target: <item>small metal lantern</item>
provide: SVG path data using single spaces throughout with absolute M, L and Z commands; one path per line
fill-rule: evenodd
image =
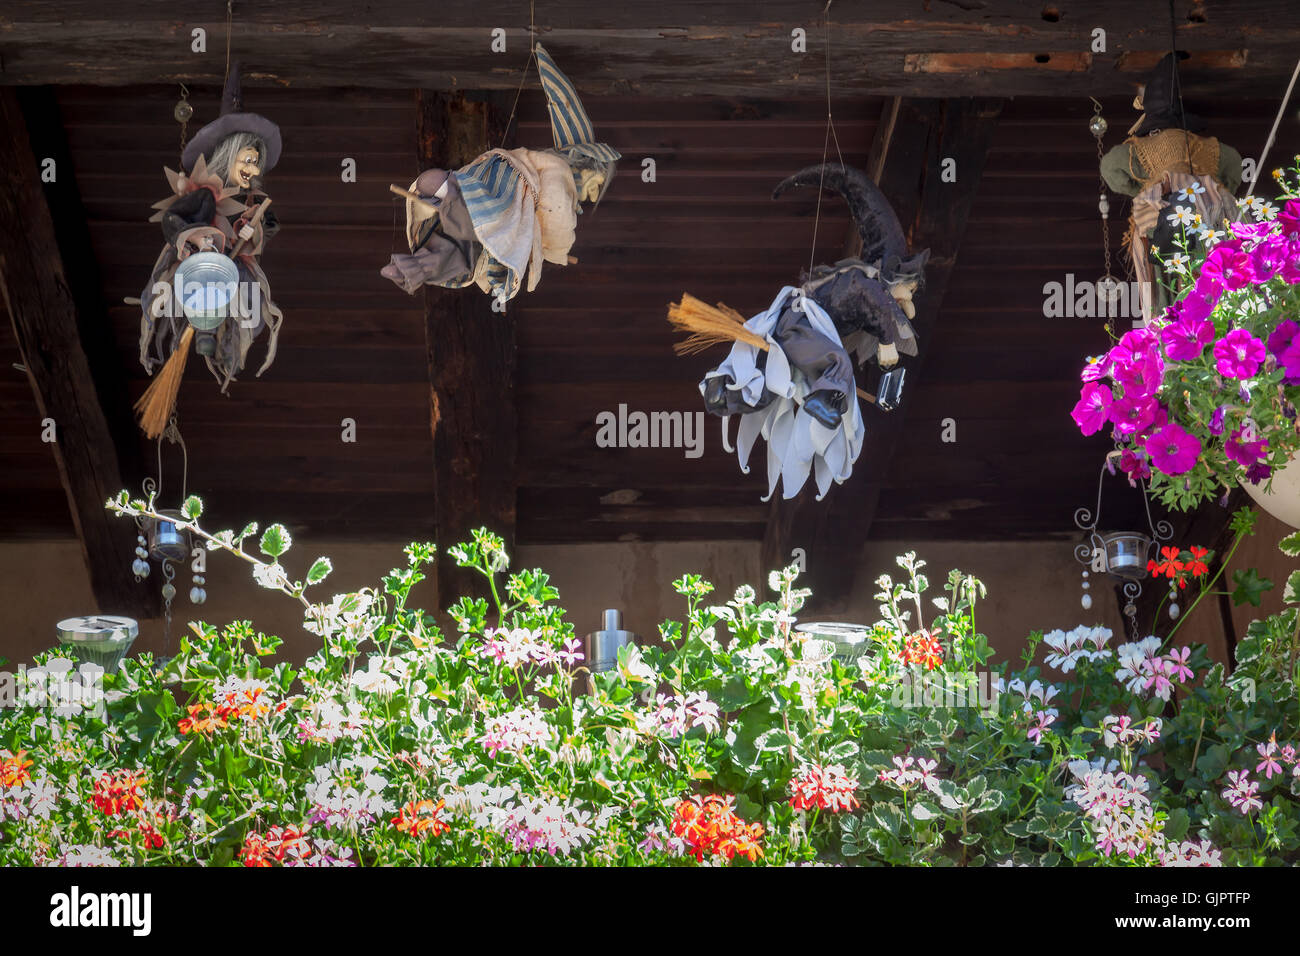
M 106 671 L 113 671 L 118 668 L 138 635 L 139 629 L 138 623 L 131 618 L 107 615 L 92 615 L 61 620 L 57 626 L 57 637 L 60 644 L 67 647 L 80 660 L 100 666 Z
M 606 609 L 603 614 L 604 628 L 586 635 L 586 659 L 591 672 L 603 672 L 611 670 L 617 666 L 619 648 L 637 643 L 638 635 L 622 629 L 621 612 L 616 609 Z
M 178 528 L 177 524 L 185 520 L 184 515 L 177 509 L 159 510 L 159 513 L 172 520 L 149 519 L 146 524 L 149 554 L 154 560 L 182 562 L 190 556 L 189 536 Z
M 1145 482 L 1139 480 L 1149 532 L 1135 531 L 1098 532 L 1103 484 L 1108 470 L 1113 474 L 1114 462 L 1121 455 L 1118 450 L 1108 454 L 1100 469 L 1095 512 L 1082 507 L 1075 512 L 1075 524 L 1087 533 L 1087 539 L 1075 548 L 1076 559 L 1084 565 L 1081 604 L 1085 610 L 1091 608 L 1090 572 L 1104 573 L 1121 583 L 1126 600 L 1124 611 L 1130 622 L 1130 628 L 1137 640 L 1136 601 L 1142 590 L 1140 582 L 1147 577 L 1149 563 L 1155 556 L 1159 543 L 1169 541 L 1174 531 L 1168 521 L 1153 522 Z
M 880 379 L 877 390 L 877 405 L 883 411 L 891 411 L 896 409 L 901 398 L 903 388 L 906 368 L 899 367 L 886 372 Z
M 797 625 L 796 631 L 828 641 L 834 646 L 834 657 L 846 665 L 851 665 L 868 652 L 871 632 L 871 628 L 862 625 L 834 622 L 811 622 Z

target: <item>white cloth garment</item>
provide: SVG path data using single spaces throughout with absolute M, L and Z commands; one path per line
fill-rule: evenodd
M 765 369 L 758 366 L 761 349 L 744 342 L 737 342 L 724 362 L 706 376 L 700 387 L 702 395 L 710 378 L 729 375 L 746 405 L 757 405 L 766 389 L 776 396 L 767 406 L 742 415 L 735 446 L 742 473 L 749 473 L 748 460 L 758 436 L 768 442 L 768 493 L 762 500 L 770 500 L 780 480 L 785 500 L 797 496 L 812 470 L 821 501 L 833 481 L 840 484 L 848 478 L 861 450 L 865 430 L 856 393 L 847 396 L 847 408 L 837 429 L 827 429 L 805 412 L 801 406 L 809 391 L 807 381 L 790 363 L 771 334 L 795 289 L 789 286 L 783 288 L 766 311 L 750 318 L 744 326 L 769 342 Z M 799 304 L 816 330 L 839 344 L 840 338 L 830 318 L 816 302 L 804 296 Z M 723 418 L 724 446 L 726 442 L 727 419 Z

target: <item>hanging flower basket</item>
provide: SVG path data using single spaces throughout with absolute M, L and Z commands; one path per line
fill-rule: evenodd
M 1294 528 L 1300 529 L 1300 465 L 1294 457 L 1286 466 L 1274 472 L 1271 477 L 1270 490 L 1266 490 L 1263 484 L 1242 483 L 1245 490 L 1262 509 L 1275 518 Z
M 1148 480 L 1152 492 L 1164 506 L 1189 510 L 1242 484 L 1265 508 L 1290 524 L 1300 519 L 1299 479 L 1282 479 L 1279 474 L 1300 451 L 1296 404 L 1300 397 L 1300 167 L 1274 174 L 1284 192 L 1276 205 L 1254 198 L 1240 201 L 1244 222 L 1213 224 L 1199 222 L 1191 195 L 1176 194 L 1168 218 L 1181 229 L 1180 251 L 1164 262 L 1164 274 L 1175 277 L 1174 304 L 1145 327 L 1129 331 L 1104 355 L 1089 360 L 1082 373 L 1083 390 L 1071 415 L 1086 436 L 1109 427 L 1121 450 L 1119 465 L 1133 482 Z

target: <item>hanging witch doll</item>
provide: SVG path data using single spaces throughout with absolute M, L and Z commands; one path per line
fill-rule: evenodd
M 1112 148 L 1101 160 L 1100 172 L 1107 185 L 1117 193 L 1133 197 L 1129 226 L 1125 241 L 1143 303 L 1143 320 L 1148 321 L 1171 303 L 1166 288 L 1178 275 L 1164 266 L 1185 250 L 1224 230 L 1224 221 L 1236 217 L 1235 192 L 1242 182 L 1242 158 L 1236 149 L 1214 138 L 1201 135 L 1207 125 L 1201 117 L 1183 111 L 1176 54 L 1168 53 L 1150 73 L 1133 103 L 1142 113 L 1124 142 Z
M 699 387 L 708 411 L 723 418 L 724 445 L 727 449 L 727 418 L 741 415 L 735 450 L 743 473 L 755 440 L 761 435 L 768 443 L 769 499 L 780 480 L 785 498 L 795 497 L 812 471 L 820 500 L 832 484 L 846 481 L 861 450 L 865 428 L 857 398 L 863 397 L 885 412 L 893 409 L 900 397 L 904 370 L 896 367 L 900 354 L 917 355 L 913 296 L 923 283 L 929 250 L 910 255 L 900 221 L 875 183 L 862 171 L 839 164 L 822 164 L 802 170 L 778 184 L 773 193 L 774 200 L 793 186 L 820 186 L 840 193 L 848 203 L 862 243 L 861 256 L 815 267 L 798 288 L 784 287 L 766 311 L 747 320 L 726 306 L 711 307 L 689 295 L 669 308 L 669 322 L 692 335 L 675 348 L 682 355 L 722 342 L 735 342 L 728 359 L 706 374 Z M 873 359 L 883 371 L 876 396 L 857 387 L 851 351 L 862 365 Z
M 531 292 L 539 282 L 543 261 L 562 266 L 578 261 L 568 254 L 576 239 L 576 223 L 583 201 L 598 202 L 612 179 L 620 154 L 609 145 L 595 141 L 594 129 L 573 86 L 540 43 L 534 46 L 542 88 L 547 101 L 555 147 L 546 149 L 492 149 L 458 170 L 426 169 L 406 190 L 394 185 L 389 189 L 407 199 L 407 236 L 410 254 L 393 254 L 380 273 L 411 295 L 426 285 L 459 288 L 475 285 L 503 304 L 524 288 Z
M 141 300 L 140 360 L 148 372 L 163 366 L 136 407 L 144 432 L 155 439 L 168 423 L 191 345 L 204 359 L 223 391 L 244 367 L 249 348 L 264 329 L 269 332 L 266 356 L 257 374 L 264 372 L 274 360 L 282 313 L 272 298 L 269 282 L 258 261 L 266 243 L 279 227 L 260 182 L 279 160 L 282 143 L 278 126 L 264 117 L 242 111 L 239 65 L 235 63 L 226 82 L 219 118 L 200 129 L 183 151 L 180 172 L 164 169 L 174 195 L 153 205 L 157 211 L 150 221 L 160 223 L 165 243 Z

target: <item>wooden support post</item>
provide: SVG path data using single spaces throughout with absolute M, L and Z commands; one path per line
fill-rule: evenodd
M 0 89 L 0 126 L 8 132 L 0 140 L 0 220 L 7 225 L 0 233 L 0 283 L 41 418 L 54 420 L 57 438 L 53 450 L 100 612 L 154 618 L 159 612 L 157 592 L 136 582 L 131 572 L 136 531 L 130 521 L 112 516 L 103 505 L 126 485 L 109 423 L 101 404 L 91 363 L 119 363 L 115 351 L 86 353 L 78 326 L 78 280 L 69 281 L 67 273 L 82 267 L 76 260 L 66 270 L 18 95 L 13 88 Z M 70 177 L 73 172 L 67 164 L 56 168 L 59 176 Z M 39 420 L 30 423 L 34 434 L 42 428 Z M 81 613 L 83 609 L 67 608 L 66 614 Z
M 845 601 L 880 501 L 882 489 L 903 428 L 910 395 L 923 385 L 919 374 L 929 347 L 972 203 L 982 176 L 985 158 L 1002 105 L 1000 100 L 960 99 L 938 100 L 904 99 L 887 102 L 867 166 L 899 216 L 911 250 L 931 249 L 924 290 L 918 295 L 915 321 L 920 356 L 902 363 L 909 369 L 901 407 L 887 414 L 866 408 L 866 439 L 852 477 L 817 503 L 814 489 L 807 487 L 793 501 L 776 501 L 761 551 L 765 570 L 788 565 L 793 548 L 804 549 L 808 566 L 805 583 L 814 590 L 809 609 L 832 612 Z M 944 177 L 944 160 L 954 160 L 955 177 Z
M 443 610 L 463 595 L 482 596 L 486 591 L 480 575 L 458 568 L 446 552 L 450 546 L 470 539 L 472 530 L 482 526 L 504 538 L 507 550 L 513 552 L 516 526 L 517 419 L 515 401 L 516 342 L 514 313 L 518 299 L 509 301 L 504 312 L 493 311 L 491 298 L 475 286 L 459 290 L 425 287 L 427 345 L 429 358 L 431 428 L 433 433 L 436 525 L 439 554 L 436 564 L 437 606 Z M 464 94 L 418 92 L 417 158 L 419 170 L 435 167 L 455 170 L 502 141 L 506 115 L 498 95 L 473 99 Z

